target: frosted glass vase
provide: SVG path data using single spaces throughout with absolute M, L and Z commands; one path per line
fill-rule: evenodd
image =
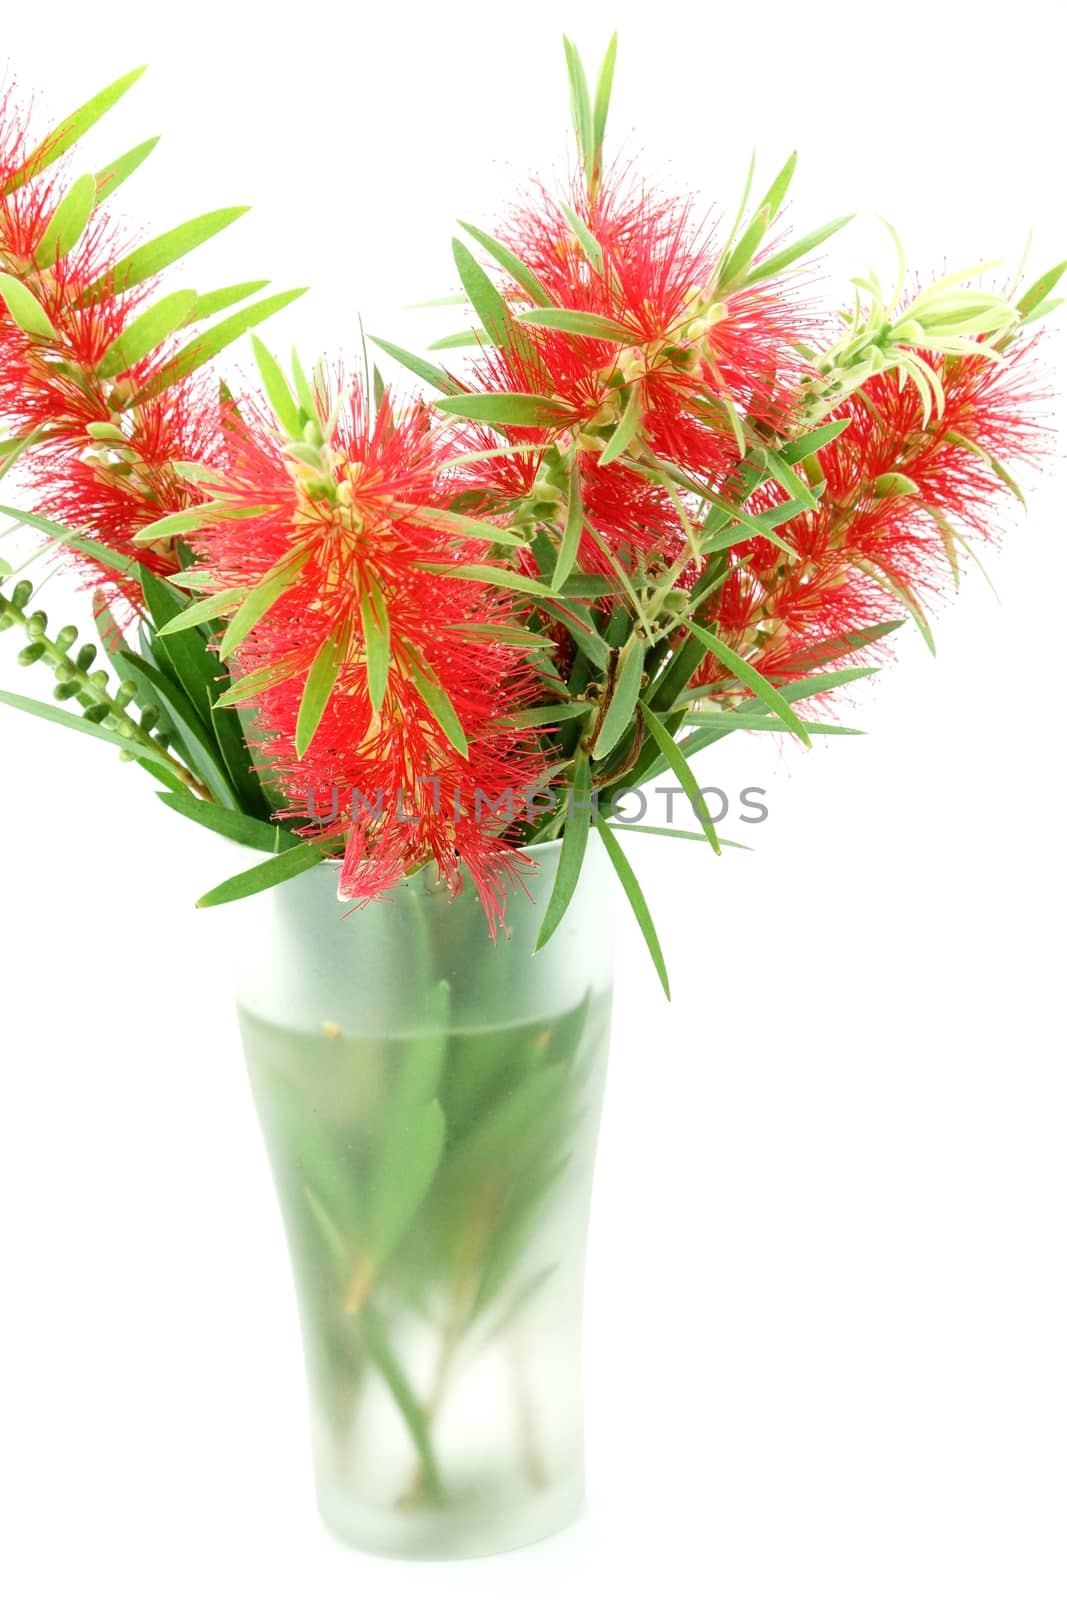
M 304 1341 L 318 1500 L 325 1523 L 345 1541 L 369 1552 L 438 1559 L 489 1554 L 538 1540 L 571 1522 L 583 1500 L 582 1304 L 587 1225 L 610 1028 L 612 891 L 610 866 L 594 833 L 573 904 L 551 942 L 536 955 L 533 947 L 558 862 L 558 844 L 533 849 L 539 872 L 508 903 L 508 936 L 491 943 L 479 901 L 471 891 L 452 901 L 424 872 L 382 901 L 353 912 L 337 902 L 335 870 L 327 864 L 235 908 L 240 925 L 233 930 L 238 1008 L 247 1063 L 287 1233 Z

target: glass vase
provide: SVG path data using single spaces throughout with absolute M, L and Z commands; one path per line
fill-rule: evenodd
M 558 844 L 533 848 L 538 871 L 508 900 L 508 932 L 492 942 L 478 898 L 469 888 L 454 901 L 423 872 L 381 901 L 354 911 L 337 901 L 335 869 L 326 864 L 240 905 L 231 938 L 243 1047 L 288 1238 L 305 1351 L 317 1493 L 324 1522 L 343 1540 L 368 1552 L 437 1559 L 487 1554 L 531 1543 L 566 1526 L 584 1497 L 581 1332 L 586 1235 L 610 1027 L 613 905 L 611 867 L 594 833 L 574 899 L 560 928 L 540 953 L 533 949 L 558 862 Z

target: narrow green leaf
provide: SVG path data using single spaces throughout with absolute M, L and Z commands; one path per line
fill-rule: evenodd
M 508 727 L 542 727 L 589 716 L 593 708 L 590 702 L 570 701 L 530 708 L 508 716 L 502 719 Z
M 380 711 L 387 690 L 391 659 L 390 622 L 386 599 L 374 577 L 369 575 L 367 587 L 361 599 L 361 621 L 370 701 L 374 713 Z
M 466 757 L 468 753 L 468 742 L 461 722 L 447 693 L 441 685 L 428 671 L 409 662 L 408 669 L 412 681 L 420 697 L 448 740 L 462 757 Z
M 18 524 L 33 528 L 44 534 L 49 540 L 90 558 L 100 566 L 126 576 L 136 576 L 139 571 L 138 565 L 126 557 L 112 551 L 108 547 L 74 533 L 45 517 L 6 505 L 0 504 L 0 515 L 8 517 Z
M 348 629 L 343 625 L 331 633 L 319 649 L 308 673 L 299 708 L 295 736 L 295 749 L 298 760 L 305 755 L 313 740 L 335 686 L 344 661 L 348 642 Z
M 795 150 L 789 157 L 775 178 L 760 204 L 759 210 L 766 209 L 772 222 L 779 213 L 791 183 L 797 165 L 798 155 Z
M 169 678 L 157 667 L 132 651 L 122 648 L 117 653 L 118 658 L 129 670 L 129 676 L 135 680 L 144 679 L 150 685 L 153 698 L 171 719 L 198 777 L 204 781 L 218 803 L 229 809 L 239 809 L 235 792 L 229 776 L 221 761 L 213 735 L 204 724 L 199 712 L 183 687 Z
M 453 238 L 452 245 L 454 258 L 463 286 L 481 324 L 492 343 L 497 346 L 506 346 L 510 339 L 510 315 L 504 300 L 488 276 L 462 241 Z
M 192 316 L 188 319 L 192 322 L 203 321 L 260 292 L 269 285 L 269 280 L 253 280 L 198 294 L 196 304 Z
M 491 342 L 483 330 L 471 329 L 466 329 L 459 332 L 436 339 L 426 347 L 432 351 L 474 348 L 484 348 L 486 344 Z
M 721 847 L 707 808 L 700 793 L 700 787 L 684 754 L 666 727 L 645 702 L 641 702 L 646 727 L 668 766 L 674 773 L 709 843 L 716 854 L 721 853 Z
M 891 471 L 880 475 L 873 484 L 873 490 L 876 498 L 885 498 L 911 496 L 919 493 L 918 485 L 909 477 L 902 473 Z
M 323 852 L 317 843 L 304 842 L 228 879 L 200 897 L 196 903 L 199 908 L 210 908 L 234 902 L 288 881 L 324 861 Z
M 758 462 L 764 465 L 770 475 L 786 492 L 807 509 L 815 509 L 819 503 L 811 488 L 779 453 L 769 448 L 763 447 L 754 453 Z
M 146 765 L 170 778 L 172 771 L 161 750 L 157 758 L 150 744 L 126 738 L 100 725 L 88 721 L 57 706 L 0 690 L 0 703 L 72 731 L 78 732 L 124 751 Z
M 177 353 L 146 387 L 132 398 L 129 405 L 136 406 L 156 397 L 206 363 L 214 359 L 222 350 L 249 330 L 276 314 L 306 293 L 305 287 L 279 293 L 256 302 L 200 333 Z
M 96 366 L 100 378 L 108 379 L 130 370 L 153 352 L 186 323 L 196 304 L 196 290 L 182 288 L 167 295 L 141 313 L 109 346 Z
M 158 135 L 141 143 L 96 174 L 96 203 L 101 204 L 113 194 L 143 163 L 159 143 L 159 139 Z
M 1017 309 L 1023 317 L 1027 317 L 1039 307 L 1057 286 L 1067 269 L 1067 259 L 1055 265 L 1032 283 L 1017 302 Z
M 299 574 L 307 559 L 307 552 L 298 550 L 286 555 L 272 568 L 257 586 L 248 592 L 237 612 L 230 622 L 219 644 L 219 658 L 224 661 L 245 638 L 251 630 L 269 611 Z
M 552 304 L 551 295 L 536 274 L 524 261 L 491 235 L 468 223 L 461 221 L 460 225 L 514 280 L 524 290 L 535 305 L 548 306 Z
M 592 121 L 592 146 L 594 158 L 599 168 L 601 162 L 613 83 L 618 43 L 618 32 L 612 35 L 598 74 Z
M 630 904 L 654 965 L 667 1001 L 671 999 L 669 979 L 661 946 L 647 902 L 639 883 L 614 831 L 598 816 L 596 820 L 596 827 L 623 889 Z
M 570 575 L 577 557 L 584 517 L 579 465 L 576 457 L 571 469 L 569 486 L 567 516 L 563 535 L 559 548 L 552 580 L 552 589 L 559 591 Z
M 525 594 L 551 599 L 557 598 L 553 590 L 546 585 L 522 573 L 501 567 L 478 563 L 456 567 L 444 566 L 432 569 L 450 577 L 479 582 Z
M 279 827 L 198 799 L 186 791 L 176 792 L 159 793 L 158 798 L 173 811 L 219 835 L 255 850 L 274 855 L 299 847 L 300 841 Z
M 842 669 L 823 673 L 815 673 L 801 680 L 775 685 L 784 700 L 792 704 L 826 693 L 834 689 L 877 674 L 880 669 L 874 666 Z M 682 710 L 694 702 L 708 697 L 709 690 L 707 685 L 689 689 L 677 700 L 673 709 Z
M 593 133 L 593 115 L 589 89 L 583 65 L 577 49 L 569 39 L 564 37 L 564 44 L 570 88 L 572 119 L 583 162 L 587 172 L 591 170 L 594 152 Z
M 719 711 L 696 711 L 685 714 L 685 726 L 712 732 L 721 738 L 738 731 L 784 734 L 796 731 L 778 717 L 766 713 Z M 805 719 L 801 725 L 806 735 L 831 736 L 862 736 L 863 730 L 832 723 L 826 723 Z
M 533 326 L 556 330 L 627 346 L 642 342 L 642 334 L 608 317 L 593 313 L 550 306 L 521 312 L 517 314 L 516 320 Z
M 855 558 L 852 563 L 901 603 L 915 622 L 931 654 L 936 656 L 936 644 L 930 624 L 918 598 L 910 586 L 884 569 L 872 558 L 861 559 Z
M 443 531 L 453 533 L 463 540 L 474 540 L 516 547 L 525 547 L 529 541 L 526 536 L 514 533 L 487 521 L 437 507 L 412 505 L 396 500 L 397 509 L 403 509 L 412 519 Z
M 133 537 L 132 542 L 137 545 L 150 545 L 162 540 L 174 538 L 202 529 L 205 523 L 218 515 L 214 507 L 206 504 L 186 511 L 171 513 L 140 529 Z
M 771 221 L 771 213 L 767 207 L 762 207 L 756 213 L 721 267 L 716 279 L 717 292 L 728 293 L 733 286 L 741 281 L 766 233 Z
M 642 419 L 642 404 L 639 384 L 635 381 L 631 386 L 627 403 L 619 422 L 600 455 L 599 462 L 601 467 L 611 464 L 627 449 L 637 433 Z
M 593 758 L 600 761 L 611 752 L 622 737 L 633 718 L 642 686 L 644 671 L 644 649 L 637 637 L 632 635 L 619 654 L 615 679 L 611 693 L 611 698 L 593 750 Z
M 445 394 L 458 394 L 463 386 L 441 368 L 391 342 L 372 335 L 370 340 L 400 364 L 432 387 Z
M 602 273 L 604 269 L 603 253 L 600 245 L 578 213 L 568 203 L 557 199 L 557 204 L 588 259 L 598 273 Z
M 794 466 L 818 452 L 833 441 L 848 428 L 851 419 L 843 418 L 826 424 L 806 434 L 779 447 L 778 456 L 788 464 Z
M 22 332 L 33 338 L 51 340 L 57 338 L 57 331 L 47 313 L 33 294 L 18 278 L 6 272 L 0 272 L 0 294 L 12 319 Z
M 3 195 L 12 194 L 62 156 L 98 121 L 105 115 L 145 72 L 146 66 L 141 66 L 120 78 L 97 94 L 62 121 L 51 133 L 47 135 L 3 186 Z
M 590 760 L 587 752 L 580 750 L 575 760 L 572 784 L 568 794 L 568 813 L 564 828 L 555 879 L 544 918 L 538 934 L 535 949 L 543 948 L 561 923 L 575 892 L 584 860 L 590 828 L 592 797 Z
M 254 333 L 251 338 L 253 353 L 267 397 L 282 428 L 290 438 L 299 439 L 303 436 L 298 406 L 283 371 L 275 358 L 263 342 Z
M 520 427 L 551 428 L 561 426 L 571 419 L 571 412 L 560 404 L 530 393 L 489 393 L 453 395 L 433 402 L 435 408 L 445 413 L 501 427 Z
M 742 683 L 775 714 L 806 744 L 811 745 L 802 722 L 778 689 L 774 688 L 758 670 L 717 636 L 688 618 L 685 624 L 691 633 Z
M 92 174 L 85 174 L 75 180 L 58 204 L 34 253 L 35 264 L 44 271 L 54 266 L 57 261 L 67 255 L 81 237 L 97 203 L 96 179 Z
M 838 218 L 806 235 L 758 264 L 746 277 L 746 284 L 751 285 L 776 276 L 818 247 L 853 220 L 855 213 Z
M 188 221 L 143 244 L 121 260 L 85 292 L 88 297 L 121 293 L 155 276 L 245 215 L 249 207 L 231 207 L 210 212 Z

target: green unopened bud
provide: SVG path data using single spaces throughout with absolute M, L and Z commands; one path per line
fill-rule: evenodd
M 77 667 L 80 672 L 87 673 L 91 667 L 97 655 L 97 647 L 91 643 L 87 643 L 80 648 L 76 660 Z
M 15 587 L 12 593 L 12 602 L 16 608 L 23 611 L 33 595 L 33 584 L 27 580 L 21 580 Z
M 97 725 L 104 723 L 110 715 L 109 707 L 102 705 L 93 705 L 86 709 L 83 713 L 84 720 Z
M 150 732 L 158 723 L 160 715 L 159 707 L 152 703 L 148 703 L 141 712 L 140 723 L 143 730 Z
M 78 632 L 77 627 L 73 625 L 65 625 L 57 635 L 55 642 L 58 648 L 66 654 L 76 641 Z
M 108 673 L 102 669 L 98 669 L 89 675 L 89 682 L 95 689 L 106 689 L 108 682 Z
M 43 638 L 47 629 L 48 618 L 46 613 L 38 610 L 27 619 L 26 630 L 31 639 L 36 640 Z
M 78 683 L 71 681 L 62 681 L 57 683 L 53 690 L 53 696 L 58 701 L 66 701 L 76 696 L 79 691 Z
M 117 706 L 122 710 L 135 699 L 137 692 L 137 685 L 135 681 L 130 679 L 122 681 L 115 693 L 114 699 Z
M 19 652 L 17 659 L 20 666 L 27 667 L 32 665 L 39 661 L 45 652 L 45 644 L 44 640 L 36 639 Z
M 76 670 L 72 664 L 68 662 L 61 662 L 55 666 L 54 671 L 57 682 L 62 683 L 68 683 L 75 679 L 76 675 Z

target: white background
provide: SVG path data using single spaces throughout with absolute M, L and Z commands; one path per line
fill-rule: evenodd
M 652 840 L 634 853 L 664 934 L 677 1000 L 662 1004 L 637 939 L 623 923 L 616 1043 L 595 1200 L 587 1327 L 590 1508 L 580 1525 L 535 1550 L 460 1567 L 403 1567 L 347 1553 L 319 1530 L 313 1503 L 298 1336 L 280 1225 L 243 1075 L 213 917 L 191 903 L 221 873 L 213 853 L 105 751 L 0 711 L 2 966 L 0 1585 L 12 1597 L 345 1596 L 576 1596 L 628 1587 L 735 1600 L 1061 1599 L 1067 1591 L 1066 1107 L 1061 1019 L 1063 862 L 1062 517 L 1067 478 L 1055 462 L 992 567 L 1001 606 L 974 573 L 938 628 L 938 662 L 909 636 L 894 667 L 849 712 L 871 734 L 808 754 L 745 741 L 702 769 L 705 783 L 765 783 L 772 813 L 748 855 Z M 260 275 L 316 288 L 274 328 L 274 341 L 354 351 L 358 318 L 411 346 L 433 334 L 404 304 L 454 287 L 448 243 L 453 215 L 489 224 L 512 174 L 563 165 L 567 111 L 559 36 L 566 26 L 594 56 L 617 20 L 623 31 L 612 132 L 655 169 L 732 207 L 754 142 L 768 174 L 800 144 L 791 220 L 800 231 L 858 205 L 891 215 L 921 270 L 1017 254 L 1033 221 L 1037 269 L 1064 255 L 1062 69 L 1043 7 L 834 6 L 557 6 L 169 6 L 105 12 L 59 1 L 6 13 L 0 50 L 57 115 L 141 59 L 153 72 L 91 138 L 93 166 L 158 130 L 165 142 L 123 196 L 134 217 L 155 229 L 217 204 L 252 201 L 254 215 L 205 250 L 191 273 L 210 285 Z M 885 243 L 869 212 L 835 247 L 842 274 Z M 47 697 L 49 681 L 18 672 L 10 636 L 0 644 L 0 684 Z M 76 615 L 57 582 L 52 616 Z

